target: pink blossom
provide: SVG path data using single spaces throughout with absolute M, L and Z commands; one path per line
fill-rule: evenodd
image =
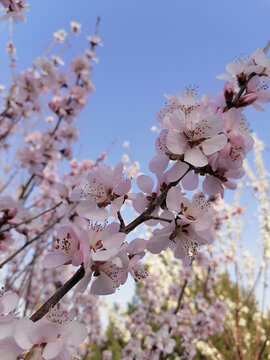
M 93 277 L 93 280 L 90 291 L 91 294 L 104 295 L 114 293 L 117 288 L 125 283 L 129 274 L 129 272 L 136 282 L 147 276 L 147 274 L 142 266 L 137 263 L 145 254 L 146 244 L 146 240 L 142 239 L 133 239 L 130 244 L 124 244 L 123 241 L 126 236 L 122 233 L 110 231 L 110 225 L 107 230 L 97 226 L 92 229 L 91 244 L 91 258 L 89 266 L 86 270 L 84 278 L 81 280 L 76 289 L 75 294 L 79 292 L 84 292 Z
M 4 360 L 14 360 L 22 351 L 21 347 L 18 346 L 13 337 L 16 313 L 14 311 L 18 304 L 19 298 L 17 294 L 13 292 L 7 293 L 4 292 L 3 286 L 0 291 L 0 358 Z
M 138 213 L 142 213 L 151 203 L 158 196 L 160 192 L 158 188 L 155 190 L 153 189 L 154 185 L 154 182 L 152 178 L 146 175 L 139 175 L 136 182 L 138 187 L 143 192 L 129 194 L 129 198 L 130 200 L 131 198 L 133 207 Z M 156 221 L 151 220 L 145 223 L 148 225 L 153 226 L 156 224 Z M 159 209 L 157 208 L 152 214 L 152 216 L 157 216 L 158 214 Z
M 86 74 L 90 73 L 92 66 L 88 58 L 84 55 L 78 55 L 72 59 L 71 66 L 71 70 L 78 75 L 83 76 L 81 75 Z
M 256 109 L 260 111 L 264 111 L 264 108 L 260 105 L 258 104 L 264 104 L 270 102 L 270 91 L 268 90 L 269 84 L 268 82 L 264 81 L 260 85 L 260 77 L 257 75 L 252 78 L 248 83 L 246 91 L 249 94 L 253 94 L 257 95 L 256 101 L 253 105 Z M 267 81 L 269 81 L 268 78 Z
M 17 356 L 21 354 L 23 350 L 20 346 L 18 346 L 13 336 L 13 329 L 11 329 L 9 333 L 7 332 L 6 331 L 6 336 L 2 339 L 0 339 L 0 358 L 3 360 L 12 360 L 17 359 Z
M 35 345 L 40 345 L 44 343 L 47 343 L 56 339 L 58 335 L 58 330 L 56 326 L 52 323 L 46 319 L 42 319 L 34 323 L 29 319 L 24 317 L 24 318 L 17 320 L 14 330 L 14 338 L 16 342 L 21 348 L 26 350 L 30 349 Z
M 174 348 L 176 344 L 176 342 L 171 336 L 169 333 L 169 331 L 168 326 L 165 325 L 159 330 L 158 331 L 155 335 L 158 349 L 159 349 L 165 353 L 168 354 L 172 353 Z
M 0 0 L 0 2 L 4 7 L 8 8 L 11 4 L 12 0 Z
M 41 76 L 40 80 L 42 84 L 43 88 L 47 90 L 56 88 L 58 83 L 59 71 L 55 64 L 50 60 L 46 57 L 44 56 L 42 57 L 36 58 L 34 61 L 34 65 L 37 70 L 39 70 Z
M 83 264 L 87 269 L 89 261 L 89 240 L 86 231 L 79 231 L 72 225 L 63 225 L 59 228 L 56 243 L 56 251 L 53 252 L 46 255 L 43 262 L 44 267 L 48 268 L 52 268 L 71 263 L 76 266 Z
M 79 205 L 77 206 L 77 210 L 80 215 L 91 220 L 103 221 L 110 216 L 115 216 L 120 209 L 131 186 L 131 179 L 123 179 L 123 165 L 119 162 L 114 168 L 105 165 L 101 165 L 92 169 L 88 174 L 73 191 L 70 198 L 73 201 L 79 201 Z M 104 208 L 110 205 L 110 215 L 107 209 Z
M 226 65 L 226 69 L 229 74 L 223 74 L 218 76 L 218 78 L 227 80 L 234 83 L 235 86 L 242 86 L 251 74 L 256 74 L 260 76 L 263 82 L 269 83 L 270 65 L 270 59 L 266 57 L 263 49 L 259 48 L 254 52 L 250 56 L 245 58 L 241 57 L 234 62 L 230 63 Z
M 206 174 L 202 186 L 205 193 L 209 195 L 215 195 L 219 193 L 223 195 L 224 191 L 224 188 L 235 189 L 235 184 L 233 180 L 240 178 L 244 175 L 243 162 L 247 154 L 253 147 L 253 139 L 250 135 L 250 133 L 244 116 L 239 109 L 232 108 L 227 112 L 223 114 L 224 130 L 227 134 L 227 143 L 218 153 L 214 154 L 209 157 L 209 164 L 212 168 L 209 168 L 209 174 Z M 182 182 L 183 187 L 188 190 L 194 190 L 198 185 L 199 178 L 198 180 L 199 173 L 196 171 L 187 173 Z
M 93 226 L 87 231 L 88 237 L 90 241 L 91 257 L 93 261 L 106 261 L 118 254 L 122 246 L 125 239 L 125 233 L 116 232 L 119 230 L 119 225 L 115 223 L 112 223 L 106 227 L 100 226 L 99 225 Z
M 104 350 L 102 353 L 102 360 L 111 360 L 113 356 L 113 354 L 111 350 Z
M 202 167 L 208 164 L 207 156 L 215 153 L 225 146 L 227 140 L 223 130 L 223 125 L 221 116 L 213 113 L 209 102 L 209 98 L 200 99 L 197 103 L 195 100 L 196 93 L 192 93 L 192 96 L 187 96 L 188 101 L 180 98 L 178 94 L 171 98 L 171 105 L 158 113 L 157 118 L 161 127 L 165 129 L 159 136 L 157 140 L 156 147 L 158 153 L 165 153 L 172 160 L 184 159 L 187 162 L 197 167 Z
M 7 7 L 7 13 L 0 18 L 0 20 L 5 20 L 9 18 L 10 17 L 16 21 L 21 20 L 19 21 L 23 21 L 25 20 L 24 16 L 23 11 L 26 7 L 26 5 L 25 0 L 1 0 L 0 2 L 6 9 Z
M 5 294 L 3 286 L 0 290 L 0 327 L 2 323 L 3 324 L 10 322 L 11 320 L 15 318 L 16 314 L 13 312 L 17 306 L 19 302 L 19 297 L 16 293 L 12 292 L 6 293 Z
M 175 257 L 181 259 L 186 263 L 189 263 L 191 258 L 199 246 L 206 243 L 211 243 L 213 239 L 213 216 L 211 207 L 202 196 L 195 196 L 192 202 L 182 196 L 180 187 L 176 187 L 169 190 L 166 202 L 169 209 L 177 213 L 176 218 L 174 214 L 168 211 L 163 213 L 161 216 L 171 220 L 171 223 L 167 224 L 161 229 L 155 229 L 148 243 L 147 248 L 152 253 L 156 254 L 169 247 L 173 249 Z
M 70 312 L 51 309 L 48 315 L 48 319 L 42 319 L 34 323 L 30 319 L 24 318 L 17 321 L 14 332 L 14 338 L 19 347 L 26 350 L 30 349 L 35 345 L 46 344 L 42 353 L 42 357 L 47 360 L 65 360 L 70 358 L 77 346 L 81 344 L 87 335 L 87 330 L 84 325 L 73 319 L 73 311 Z
M 45 347 L 42 355 L 45 360 L 57 360 L 55 359 L 64 360 L 69 359 L 75 351 L 78 346 L 83 342 L 87 335 L 87 328 L 82 324 L 77 321 L 72 319 L 72 316 L 65 311 L 54 310 L 49 313 L 48 318 L 52 323 L 57 325 L 58 333 L 58 337 L 55 339 L 47 343 Z
M 223 128 L 222 119 L 217 115 L 209 116 L 203 114 L 199 120 L 190 123 L 186 122 L 184 113 L 179 110 L 175 110 L 171 116 L 171 122 L 174 126 L 174 128 L 169 130 L 166 137 L 166 144 L 168 148 L 173 154 L 184 155 L 184 160 L 189 163 L 197 167 L 202 167 L 208 164 L 208 160 L 206 156 L 215 153 L 224 147 L 227 141 L 226 137 L 222 132 Z
M 183 196 L 180 186 L 176 186 L 178 187 L 173 187 L 169 190 L 167 195 L 166 202 L 168 209 L 173 211 L 177 213 L 177 217 L 184 221 L 188 224 L 192 224 L 196 232 L 200 232 L 207 231 L 209 237 L 209 231 L 213 224 L 213 215 L 214 217 L 213 209 L 210 203 L 207 202 L 203 196 L 199 194 L 194 196 L 191 203 L 190 200 Z

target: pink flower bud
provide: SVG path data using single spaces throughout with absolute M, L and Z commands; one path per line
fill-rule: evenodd
M 15 217 L 17 215 L 18 211 L 18 209 L 16 208 L 12 208 L 14 209 L 10 209 L 8 212 L 8 216 L 10 219 Z
M 224 95 L 227 105 L 231 103 L 233 99 L 234 91 L 234 87 L 232 83 L 228 81 L 227 81 L 224 86 Z
M 258 95 L 254 93 L 251 93 L 247 94 L 242 97 L 235 103 L 235 107 L 237 108 L 246 106 L 250 105 L 256 101 L 258 97 Z

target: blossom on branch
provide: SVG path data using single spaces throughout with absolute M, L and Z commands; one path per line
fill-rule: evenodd
M 81 182 L 72 192 L 70 198 L 73 201 L 79 201 L 79 205 L 77 206 L 77 210 L 80 215 L 90 220 L 103 221 L 107 219 L 110 215 L 115 216 L 120 209 L 124 202 L 125 198 L 131 187 L 131 179 L 123 179 L 123 165 L 119 162 L 114 168 L 109 166 L 103 165 L 93 168 Z M 106 208 L 110 204 L 110 214 Z

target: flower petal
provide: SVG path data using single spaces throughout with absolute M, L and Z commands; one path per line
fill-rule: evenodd
M 168 235 L 163 235 L 159 236 L 154 236 L 148 240 L 147 249 L 148 250 L 153 254 L 157 254 L 169 247 L 169 246 L 171 242 Z
M 179 161 L 177 161 L 165 174 L 167 179 L 169 182 L 173 182 L 179 180 L 187 171 L 189 167 L 188 165 L 183 162 Z
M 208 139 L 201 143 L 201 146 L 205 155 L 210 155 L 220 150 L 225 146 L 227 142 L 227 138 L 225 134 L 219 134 L 215 136 L 214 136 L 209 139 Z
M 0 302 L 3 306 L 3 313 L 8 313 L 16 308 L 19 302 L 19 296 L 14 292 L 10 293 L 6 293 L 0 298 Z
M 76 208 L 80 216 L 84 217 L 90 220 L 97 221 L 105 221 L 109 216 L 108 211 L 104 208 L 96 208 L 96 203 L 91 200 L 85 200 L 78 204 L 77 208 Z
M 66 263 L 71 261 L 71 257 L 68 256 L 63 253 L 57 252 L 53 252 L 46 255 L 43 261 L 43 266 L 48 269 L 58 267 Z
M 183 135 L 173 130 L 169 130 L 167 134 L 166 141 L 167 148 L 173 153 L 175 154 L 179 154 L 179 155 L 183 154 L 187 145 L 187 142 Z
M 137 185 L 140 189 L 141 190 L 145 193 L 150 194 L 152 191 L 154 185 L 154 181 L 153 180 L 150 176 L 144 175 L 140 175 L 137 179 Z
M 196 167 L 202 167 L 207 165 L 208 164 L 208 160 L 206 156 L 196 147 L 192 148 L 185 152 L 184 160 L 192 165 Z
M 116 286 L 112 279 L 107 276 L 103 274 L 101 274 L 93 283 L 91 287 L 90 292 L 91 294 L 102 295 L 108 295 L 114 293 L 116 289 Z
M 149 169 L 151 172 L 156 174 L 159 175 L 163 173 L 167 167 L 169 162 L 169 158 L 167 156 L 161 155 L 155 155 L 151 160 L 149 164 Z
M 192 171 L 189 171 L 184 177 L 181 182 L 182 185 L 185 190 L 194 190 L 198 187 L 199 179 L 199 175 Z

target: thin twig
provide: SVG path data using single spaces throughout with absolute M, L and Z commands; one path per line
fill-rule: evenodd
M 120 229 L 124 229 L 125 227 L 125 223 L 122 216 L 120 211 L 118 211 L 117 214 L 120 224 Z
M 19 200 L 23 199 L 24 197 L 24 195 L 28 187 L 34 178 L 35 176 L 35 174 L 32 174 L 30 178 L 29 178 L 27 182 L 23 187 L 21 192 L 19 196 Z
M 263 354 L 265 350 L 267 343 L 270 337 L 270 326 L 268 329 L 267 336 L 263 344 L 257 359 L 255 360 L 259 360 L 262 359 Z
M 240 87 L 238 92 L 230 104 L 227 105 L 224 110 L 227 111 L 235 106 L 237 102 L 240 98 L 246 89 L 249 82 L 253 77 L 257 75 L 257 74 L 253 72 L 247 78 L 242 86 Z
M 52 132 L 50 134 L 51 137 L 55 135 L 55 134 L 58 129 L 63 118 L 64 117 L 58 117 L 58 120 L 56 125 Z
M 264 51 L 265 55 L 268 51 L 270 46 L 270 40 L 269 40 L 263 51 Z
M 144 222 L 147 221 L 155 209 L 161 205 L 165 200 L 168 192 L 172 187 L 176 186 L 191 169 L 190 165 L 187 170 L 177 181 L 169 183 L 158 197 L 153 200 L 152 202 L 145 211 L 125 227 L 122 231 L 123 232 L 127 234 L 129 233 L 139 225 Z
M 235 265 L 235 270 L 236 282 L 237 300 L 236 298 L 237 303 L 237 307 L 235 311 L 236 332 L 236 340 L 237 353 L 240 360 L 244 360 L 242 348 L 242 342 L 240 329 L 239 308 L 240 300 L 239 283 L 238 268 L 236 264 Z
M 11 260 L 15 257 L 22 251 L 30 245 L 37 240 L 48 231 L 55 226 L 55 224 L 59 222 L 63 217 L 61 217 L 59 218 L 51 224 L 51 225 L 41 232 L 31 240 L 26 242 L 24 245 L 11 255 L 3 262 L 0 265 L 0 269 Z
M 12 229 L 16 228 L 21 225 L 26 224 L 27 224 L 33 220 L 34 220 L 47 213 L 53 210 L 54 210 L 62 204 L 62 201 L 61 201 L 51 208 L 46 210 L 31 218 L 25 220 L 17 224 L 11 225 L 7 228 L 3 230 L 0 230 L 0 234 L 8 231 Z
M 150 216 L 149 215 L 148 220 L 155 220 L 162 221 L 166 222 L 171 223 L 173 220 L 160 217 L 156 216 Z
M 181 292 L 180 292 L 177 305 L 173 313 L 176 315 L 178 312 L 181 306 L 182 299 L 183 299 L 185 289 L 188 283 L 188 281 L 189 280 L 185 279 L 184 283 L 181 289 Z

